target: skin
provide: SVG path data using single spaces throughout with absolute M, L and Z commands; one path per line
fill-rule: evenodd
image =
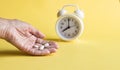
M 57 43 L 53 42 L 54 41 L 49 41 L 49 42 L 44 40 L 43 37 L 44 39 L 45 35 L 33 27 L 29 24 L 25 22 L 15 19 L 8 19 L 0 18 L 0 38 L 5 40 L 12 44 L 21 51 L 26 53 L 30 55 L 48 55 L 52 53 L 55 53 L 57 51 L 58 47 Z M 35 45 L 39 45 L 38 46 L 46 43 L 49 43 L 50 46 L 48 47 L 46 47 L 42 50 L 39 49 L 34 47 Z

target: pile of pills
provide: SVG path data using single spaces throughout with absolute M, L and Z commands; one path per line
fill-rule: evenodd
M 50 47 L 49 43 L 44 43 L 46 44 L 40 44 L 39 46 L 37 45 L 32 46 L 35 48 L 38 48 L 38 50 L 43 50 L 45 48 Z

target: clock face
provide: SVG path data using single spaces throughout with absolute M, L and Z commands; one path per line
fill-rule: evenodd
M 61 35 L 62 36 L 66 38 L 70 38 L 68 39 L 76 37 L 79 33 L 80 29 L 80 24 L 78 23 L 80 23 L 76 18 L 72 17 L 65 17 L 61 19 L 58 24 L 58 30 Z

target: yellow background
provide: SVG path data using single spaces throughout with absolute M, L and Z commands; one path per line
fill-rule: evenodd
M 47 56 L 29 56 L 24 54 L 19 51 L 15 47 L 3 40 L 0 40 L 0 70 L 51 70 L 120 70 L 120 4 L 119 0 L 0 0 L 0 17 L 9 18 L 14 18 L 19 19 L 25 21 L 29 23 L 38 29 L 45 34 L 46 34 L 46 39 L 50 39 L 56 41 L 59 45 L 60 47 L 57 53 Z M 62 8 L 63 4 L 64 6 L 66 4 L 77 4 L 83 11 L 84 9 L 85 17 L 84 21 L 85 29 L 83 35 L 76 40 L 71 42 L 64 42 L 60 40 L 56 34 L 55 29 L 55 23 L 57 19 L 56 15 L 58 10 Z M 71 12 L 74 9 L 70 9 Z

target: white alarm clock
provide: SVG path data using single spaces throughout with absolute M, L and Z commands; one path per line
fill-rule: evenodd
M 82 34 L 84 29 L 84 25 L 82 20 L 84 17 L 84 13 L 80 10 L 79 10 L 78 6 L 74 5 L 70 5 L 72 4 L 63 6 L 63 8 L 59 11 L 57 15 L 59 17 L 56 24 L 56 31 L 58 35 L 61 39 L 66 41 L 70 41 L 75 39 Z M 74 12 L 75 13 L 69 14 L 68 14 L 66 10 L 64 8 L 70 6 L 77 8 L 76 9 Z

